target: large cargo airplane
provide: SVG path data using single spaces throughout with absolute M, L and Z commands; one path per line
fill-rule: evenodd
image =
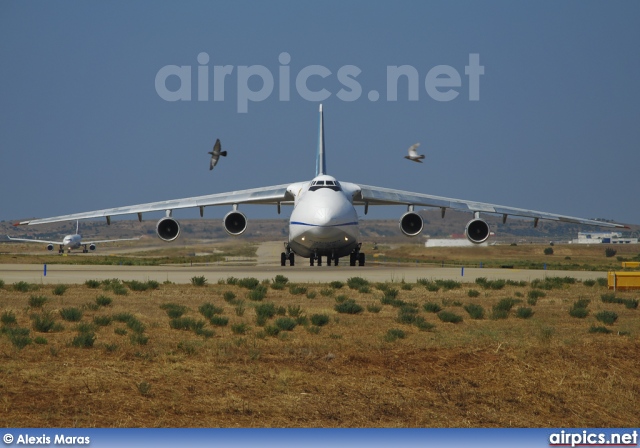
M 77 221 L 76 229 L 76 233 L 74 234 L 64 236 L 63 241 L 49 241 L 37 239 L 13 238 L 7 235 L 10 241 L 29 242 L 47 244 L 47 250 L 53 251 L 55 245 L 59 246 L 58 253 L 62 254 L 66 248 L 69 254 L 72 249 L 77 249 L 83 246 L 83 253 L 87 253 L 89 250 L 93 252 L 96 248 L 96 244 L 103 243 L 108 243 L 120 241 L 125 241 L 138 240 L 140 237 L 134 238 L 123 239 L 101 240 L 91 241 L 83 243 L 81 235 L 78 232 L 79 224 Z
M 443 217 L 447 209 L 471 212 L 473 217 L 466 226 L 465 234 L 472 243 L 480 244 L 486 241 L 490 234 L 489 224 L 480 217 L 480 213 L 500 214 L 505 222 L 508 215 L 533 218 L 535 227 L 540 219 L 553 221 L 619 228 L 627 227 L 620 224 L 465 200 L 449 198 L 339 181 L 326 173 L 323 114 L 321 104 L 319 110 L 319 126 L 315 176 L 312 180 L 287 184 L 121 207 L 19 222 L 15 225 L 31 225 L 72 220 L 105 217 L 109 225 L 111 216 L 136 213 L 141 222 L 143 212 L 164 211 L 166 215 L 157 222 L 156 231 L 159 238 L 164 241 L 174 241 L 180 235 L 180 225 L 171 212 L 176 209 L 199 207 L 201 217 L 205 207 L 227 205 L 233 208 L 223 217 L 223 226 L 227 233 L 236 236 L 241 234 L 247 229 L 247 218 L 237 207 L 242 204 L 269 204 L 277 206 L 279 214 L 282 205 L 293 205 L 289 226 L 289 237 L 281 254 L 281 266 L 294 265 L 296 255 L 310 260 L 310 265 L 321 265 L 324 256 L 328 265 L 338 265 L 340 257 L 349 256 L 350 266 L 365 266 L 365 255 L 361 251 L 361 243 L 356 206 L 363 206 L 365 215 L 371 205 L 406 205 L 408 210 L 399 218 L 399 228 L 406 236 L 416 236 L 423 230 L 423 221 L 420 215 L 414 211 L 415 206 L 440 208 Z

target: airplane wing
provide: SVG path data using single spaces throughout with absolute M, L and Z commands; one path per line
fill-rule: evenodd
M 473 212 L 480 212 L 503 215 L 503 221 L 508 215 L 534 218 L 536 225 L 538 219 L 580 224 L 602 226 L 600 227 L 629 228 L 624 225 L 611 222 L 580 218 L 537 211 L 492 204 L 437 196 L 365 185 L 358 185 L 361 191 L 354 196 L 354 204 L 363 205 L 410 205 L 442 208 L 443 214 L 446 209 Z
M 292 203 L 294 198 L 286 191 L 289 184 L 280 185 L 200 196 L 196 197 L 163 201 L 93 211 L 59 216 L 47 218 L 35 219 L 20 222 L 14 225 L 31 225 L 65 221 L 105 217 L 109 224 L 111 216 L 137 213 L 140 221 L 143 213 L 157 211 L 169 211 L 177 209 L 200 207 L 202 213 L 203 207 L 210 206 L 244 204 L 285 204 Z
M 51 241 L 36 239 L 11 238 L 8 234 L 7 236 L 11 241 L 28 242 L 32 242 L 44 244 L 49 244 L 60 245 L 65 244 L 61 241 Z

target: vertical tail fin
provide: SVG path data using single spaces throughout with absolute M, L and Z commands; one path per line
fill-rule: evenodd
M 324 141 L 323 111 L 321 103 L 319 109 L 319 131 L 317 152 L 316 167 L 316 176 L 327 174 L 326 169 Z

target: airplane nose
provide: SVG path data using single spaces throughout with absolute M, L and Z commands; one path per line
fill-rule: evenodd
M 316 225 L 323 226 L 330 225 L 334 217 L 330 210 L 324 207 L 321 207 L 316 210 L 314 217 L 314 222 Z

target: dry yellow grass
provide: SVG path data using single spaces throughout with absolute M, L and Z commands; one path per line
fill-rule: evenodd
M 121 295 L 73 284 L 60 296 L 53 295 L 54 286 L 42 286 L 34 292 L 16 292 L 9 284 L 0 289 L 0 312 L 15 314 L 18 327 L 30 328 L 30 338 L 45 337 L 46 344 L 30 344 L 19 350 L 5 333 L 0 336 L 0 425 L 7 427 L 510 427 L 639 427 L 640 310 L 600 301 L 607 289 L 577 284 L 550 291 L 533 306 L 533 318 L 518 319 L 513 309 L 507 319 L 490 320 L 491 307 L 504 297 L 522 298 L 524 307 L 530 286 L 508 286 L 498 291 L 486 291 L 474 284 L 448 291 L 429 292 L 423 285 L 413 284 L 409 291 L 395 282 L 399 300 L 418 303 L 419 315 L 436 326 L 430 331 L 421 331 L 414 325 L 399 323 L 397 308 L 387 304 L 377 313 L 366 311 L 366 305 L 379 305 L 383 292 L 372 285 L 367 293 L 343 288 L 330 292 L 329 285 L 303 285 L 316 296 L 312 299 L 283 290 L 269 289 L 263 302 L 253 302 L 246 298 L 247 289 L 232 285 L 162 285 L 156 290 Z M 331 320 L 316 333 L 303 326 L 269 337 L 256 322 L 254 304 L 272 302 L 278 307 L 299 306 L 305 315 L 328 314 Z M 72 347 L 77 324 L 63 321 L 58 310 L 70 307 L 83 308 L 82 322 L 91 323 L 94 317 L 130 313 L 145 326 L 146 345 L 131 343 L 132 330 L 118 321 L 97 329 L 93 348 Z M 230 323 L 223 327 L 204 326 L 216 333 L 209 339 L 189 331 L 172 329 L 162 304 L 171 303 L 187 306 L 186 317 L 204 321 L 197 308 L 208 301 L 222 308 Z M 44 305 L 66 328 L 56 333 L 38 333 L 33 330 L 31 315 L 43 312 L 28 306 L 31 295 L 44 295 L 50 300 Z M 615 311 L 619 317 L 610 334 L 588 333 L 591 325 L 602 325 L 593 317 L 601 310 Z M 421 307 L 425 302 L 434 302 L 464 318 L 460 324 L 445 323 Z M 365 307 L 365 312 L 356 315 L 340 314 L 333 309 L 341 293 Z M 590 299 L 588 318 L 571 318 L 567 311 L 578 298 Z M 473 321 L 459 304 L 483 305 L 487 317 Z M 235 306 L 223 300 L 224 291 L 232 291 L 244 304 L 244 316 L 236 315 Z M 89 309 L 99 294 L 113 298 L 112 306 Z M 390 329 L 403 330 L 407 337 L 391 341 L 385 337 Z M 247 323 L 245 335 L 233 334 L 232 324 Z M 617 293 L 622 298 L 638 298 L 638 293 Z M 468 289 L 478 289 L 480 296 L 468 298 Z

